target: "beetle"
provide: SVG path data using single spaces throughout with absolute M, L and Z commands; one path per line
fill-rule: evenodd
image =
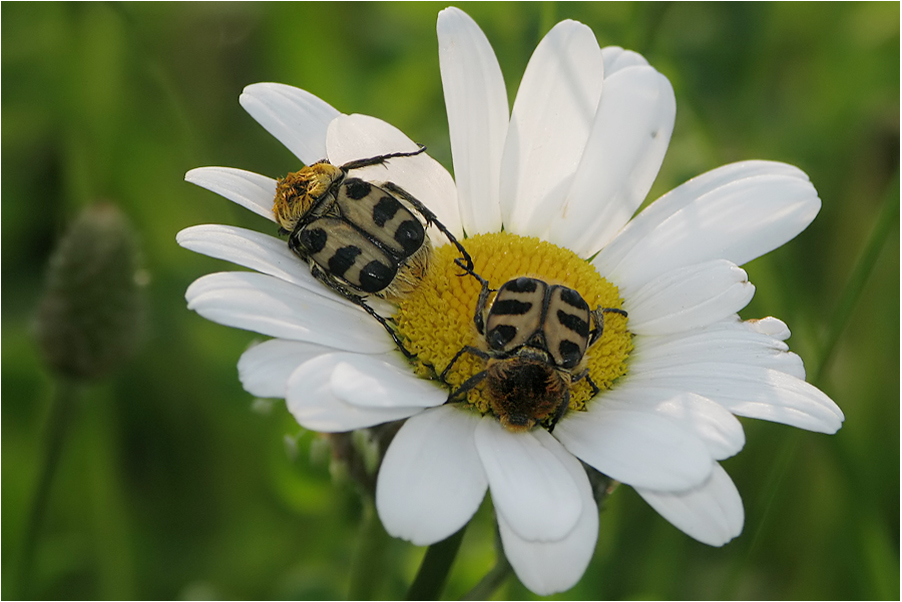
M 372 165 L 378 165 L 395 158 L 415 156 L 426 150 L 421 144 L 416 151 L 385 154 L 352 161 L 337 167 L 326 160 L 309 165 L 278 180 L 272 209 L 282 233 L 287 233 L 289 249 L 310 265 L 312 275 L 340 295 L 360 306 L 382 324 L 399 348 L 408 358 L 412 357 L 388 322 L 365 302 L 365 295 L 372 295 L 392 301 L 400 299 L 412 292 L 428 272 L 433 247 L 425 228 L 431 225 L 437 227 L 460 252 L 465 266 L 472 267 L 472 259 L 454 236 L 423 203 L 393 182 L 375 183 L 349 176 L 350 171 Z M 425 225 L 414 215 L 413 210 L 423 217 Z
M 457 352 L 440 376 L 443 381 L 454 363 L 466 352 L 485 360 L 485 369 L 474 375 L 449 394 L 446 404 L 463 400 L 468 392 L 485 380 L 484 390 L 491 409 L 506 429 L 513 431 L 527 431 L 537 424 L 544 424 L 550 433 L 569 407 L 571 385 L 586 378 L 595 396 L 599 391 L 584 365 L 585 352 L 603 335 L 604 313 L 628 314 L 623 310 L 614 308 L 598 308 L 591 310 L 578 291 L 562 285 L 551 285 L 542 280 L 523 276 L 512 279 L 502 285 L 488 309 L 489 283 L 473 272 L 468 270 L 482 285 L 474 317 L 474 323 L 486 350 L 467 345 Z

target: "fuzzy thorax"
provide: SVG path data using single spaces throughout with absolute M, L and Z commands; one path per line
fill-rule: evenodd
M 307 213 L 316 201 L 328 192 L 332 185 L 344 175 L 340 168 L 327 162 L 320 162 L 305 167 L 278 180 L 273 206 L 273 212 L 280 227 L 286 232 L 292 232 L 300 219 Z

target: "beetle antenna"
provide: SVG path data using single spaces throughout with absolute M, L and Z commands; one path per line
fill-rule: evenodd
M 426 151 L 426 146 L 419 143 L 417 151 L 399 152 L 379 155 L 372 157 L 351 161 L 339 167 L 344 172 L 372 165 L 377 165 L 384 164 L 387 160 L 395 158 L 415 156 L 420 154 Z

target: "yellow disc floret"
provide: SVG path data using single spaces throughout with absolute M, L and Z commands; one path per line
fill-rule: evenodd
M 398 334 L 404 339 L 406 348 L 418 357 L 417 371 L 422 377 L 433 377 L 440 374 L 464 346 L 487 349 L 474 325 L 474 316 L 481 287 L 475 278 L 465 274 L 453 261 L 461 255 L 452 245 L 446 245 L 435 250 L 432 264 L 424 279 L 412 293 L 401 301 L 395 319 Z M 617 288 L 599 275 L 592 265 L 569 250 L 535 238 L 522 237 L 502 232 L 474 236 L 461 242 L 474 260 L 474 271 L 487 281 L 493 290 L 510 280 L 522 276 L 539 279 L 551 284 L 560 284 L 577 291 L 591 308 L 621 308 L 622 303 Z M 627 372 L 626 360 L 632 348 L 631 336 L 627 328 L 627 317 L 617 313 L 604 313 L 604 329 L 602 337 L 586 351 L 584 364 L 589 376 L 601 390 L 609 388 L 615 380 Z M 466 352 L 454 364 L 445 379 L 452 390 L 485 369 L 486 360 Z M 584 379 L 571 386 L 570 410 L 583 410 L 592 393 L 591 385 Z M 467 395 L 467 401 L 483 413 L 489 411 L 489 403 L 479 386 Z

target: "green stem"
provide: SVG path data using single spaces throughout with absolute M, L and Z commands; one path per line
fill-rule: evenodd
M 768 481 L 762 489 L 762 493 L 757 506 L 763 506 L 761 517 L 755 526 L 753 533 L 745 546 L 745 554 L 740 553 L 735 556 L 736 559 L 724 583 L 720 599 L 727 600 L 736 600 L 744 567 L 750 565 L 751 559 L 773 503 L 791 464 L 791 460 L 796 450 L 798 442 L 798 431 L 793 431 L 784 440 L 770 474 Z
M 380 580 L 384 573 L 384 554 L 388 537 L 381 525 L 372 499 L 361 495 L 364 505 L 364 510 L 361 522 L 359 540 L 352 564 L 349 582 L 348 600 L 368 600 L 377 599 L 377 592 Z
M 40 469 L 37 487 L 32 503 L 25 533 L 20 573 L 19 595 L 24 598 L 31 597 L 32 577 L 36 549 L 48 505 L 52 483 L 58 466 L 65 437 L 73 412 L 79 389 L 74 382 L 58 377 L 55 395 L 51 405 L 43 446 L 45 450 L 43 456 L 43 463 Z
M 499 548 L 499 557 L 494 567 L 485 575 L 481 581 L 460 599 L 465 601 L 480 600 L 488 600 L 498 587 L 500 587 L 511 573 L 512 567 L 503 552 Z
M 815 384 L 819 383 L 832 358 L 838 342 L 850 320 L 867 282 L 873 271 L 890 233 L 898 226 L 900 206 L 899 199 L 900 187 L 899 172 L 897 171 L 891 180 L 883 199 L 880 211 L 869 237 L 844 289 L 825 341 L 820 360 L 810 380 Z
M 461 544 L 466 529 L 466 525 L 457 532 L 446 539 L 430 546 L 425 555 L 419 570 L 407 594 L 406 600 L 437 600 L 443 589 L 452 565 Z

